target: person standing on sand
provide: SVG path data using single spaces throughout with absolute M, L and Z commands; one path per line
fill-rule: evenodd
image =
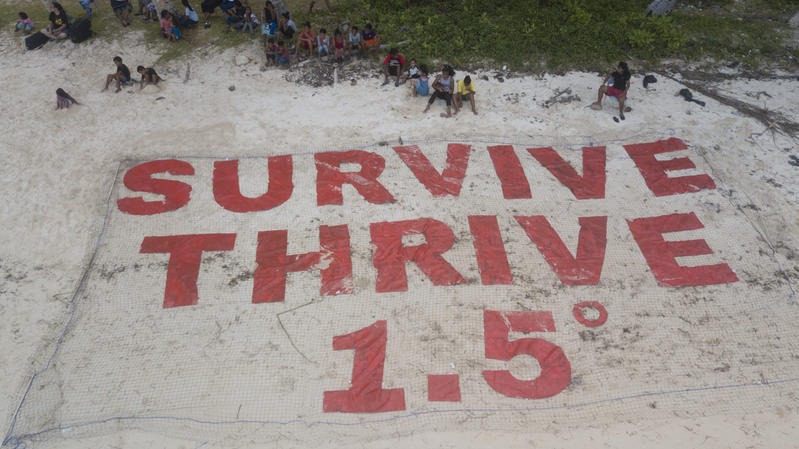
M 627 63 L 621 60 L 614 72 L 609 73 L 604 79 L 601 86 L 599 87 L 597 101 L 590 106 L 595 110 L 602 110 L 602 100 L 604 95 L 612 96 L 617 98 L 619 106 L 619 119 L 625 120 L 624 112 L 625 112 L 625 101 L 630 84 L 631 75 Z M 608 86 L 608 81 L 613 77 L 613 84 Z M 628 112 L 632 109 L 628 108 L 626 110 Z

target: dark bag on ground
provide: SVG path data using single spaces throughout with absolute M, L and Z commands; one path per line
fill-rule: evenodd
M 50 39 L 41 32 L 37 32 L 25 38 L 25 45 L 28 50 L 33 50 L 38 48 L 42 46 Z
M 83 18 L 85 19 L 76 19 L 71 25 L 69 31 L 70 38 L 73 43 L 79 43 L 84 41 L 89 38 L 92 34 L 91 27 L 91 20 Z

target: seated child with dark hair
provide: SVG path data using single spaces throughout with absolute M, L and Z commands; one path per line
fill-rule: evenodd
M 277 64 L 277 59 L 279 48 L 278 44 L 275 41 L 274 37 L 268 38 L 265 48 L 266 63 L 270 65 Z
M 140 86 L 140 90 L 144 88 L 145 85 L 150 84 L 157 85 L 159 81 L 163 80 L 156 72 L 152 67 L 146 68 L 141 65 L 137 67 L 137 72 L 141 75 Z
M 24 31 L 22 32 L 26 35 L 30 34 L 34 26 L 32 21 L 25 12 L 18 12 L 18 20 L 16 23 L 15 32 Z

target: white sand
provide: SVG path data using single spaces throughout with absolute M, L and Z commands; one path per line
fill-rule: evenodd
M 692 145 L 691 158 L 714 177 L 720 190 L 708 199 L 717 202 L 723 192 L 730 215 L 748 220 L 716 223 L 715 229 L 753 235 L 759 233 L 776 252 L 763 256 L 774 263 L 739 275 L 751 283 L 737 287 L 741 297 L 719 299 L 745 301 L 753 279 L 779 279 L 775 266 L 790 278 L 772 291 L 776 311 L 796 317 L 796 301 L 799 237 L 799 187 L 796 167 L 788 164 L 788 155 L 799 155 L 796 137 L 770 131 L 761 123 L 698 93 L 708 106 L 702 108 L 673 95 L 683 86 L 658 74 L 658 83 L 644 91 L 641 73 L 634 76 L 630 104 L 634 109 L 623 123 L 614 123 L 609 101 L 602 112 L 588 109 L 600 80 L 596 74 L 570 73 L 564 76 L 511 77 L 502 82 L 475 75 L 479 116 L 465 110 L 453 119 L 440 118 L 444 103 L 437 102 L 428 114 L 422 114 L 425 99 L 407 97 L 407 90 L 381 85 L 378 78 L 359 79 L 354 87 L 346 80 L 333 87 L 314 88 L 284 81 L 283 70 L 262 70 L 257 46 L 213 55 L 202 55 L 156 68 L 168 80 L 160 86 L 101 92 L 106 74 L 113 71 L 112 57 L 119 54 L 131 68 L 153 63 L 148 49 L 131 44 L 135 36 L 105 44 L 95 40 L 76 46 L 69 42 L 50 44 L 35 52 L 26 52 L 16 36 L 0 35 L 0 82 L 3 86 L 0 120 L 4 160 L 1 179 L 4 202 L 0 217 L 4 227 L 0 271 L 0 409 L 5 436 L 31 375 L 46 365 L 103 224 L 109 193 L 120 160 L 202 156 L 226 158 L 312 152 L 428 138 L 460 142 L 506 142 L 562 148 L 595 145 L 621 145 L 677 137 Z M 536 428 L 520 428 L 517 432 L 481 431 L 476 424 L 451 431 L 416 431 L 411 435 L 380 435 L 318 441 L 318 447 L 467 447 L 660 448 L 799 447 L 799 417 L 794 396 L 760 402 L 753 410 L 735 406 L 722 412 L 678 411 L 611 422 L 599 416 L 551 422 Z M 65 439 L 56 434 L 26 447 L 200 448 L 303 447 L 301 432 L 270 442 L 247 437 L 176 439 L 148 432 L 145 424 L 87 439 Z M 791 79 L 757 81 L 742 79 L 717 84 L 724 94 L 793 117 L 799 116 L 799 80 Z M 55 111 L 55 88 L 62 87 L 83 104 L 64 111 Z M 740 315 L 740 328 L 768 328 L 768 309 L 764 314 Z M 581 100 L 544 108 L 546 100 L 565 87 Z M 663 364 L 645 345 L 633 349 L 642 366 Z M 674 210 L 689 211 L 702 207 L 695 196 L 673 198 Z M 609 191 L 627 184 L 643 185 L 635 169 L 625 178 L 608 179 Z M 685 291 L 689 297 L 718 294 L 721 290 Z M 603 385 L 582 385 L 591 394 L 602 392 Z M 717 244 L 730 236 L 702 236 Z M 796 378 L 799 373 L 786 370 L 783 379 Z M 635 326 L 636 316 L 626 316 L 625 322 Z M 744 254 L 730 247 L 726 255 Z M 187 65 L 191 67 L 189 80 L 184 82 Z M 154 377 L 164 375 L 156 370 L 148 371 Z M 467 215 L 452 210 L 453 218 Z M 222 371 L 236 373 L 236 365 Z

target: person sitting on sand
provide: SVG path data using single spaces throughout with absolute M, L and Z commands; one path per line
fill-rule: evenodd
M 272 65 L 277 64 L 277 57 L 279 48 L 276 42 L 274 37 L 269 37 L 265 46 L 265 51 L 266 61 L 267 65 Z
M 604 79 L 601 86 L 599 87 L 597 101 L 591 105 L 591 109 L 602 110 L 602 100 L 604 95 L 612 96 L 617 98 L 619 107 L 619 119 L 625 120 L 624 112 L 630 112 L 630 108 L 625 109 L 625 100 L 630 84 L 631 75 L 627 63 L 621 60 L 614 72 L 609 73 Z M 613 77 L 613 84 L 609 86 L 608 81 Z
M 144 88 L 145 85 L 150 84 L 157 85 L 159 81 L 163 80 L 156 72 L 152 67 L 146 68 L 141 65 L 137 67 L 137 72 L 141 75 L 140 86 L 140 90 Z
M 464 79 L 457 82 L 456 96 L 454 97 L 455 101 L 455 108 L 457 113 L 463 106 L 463 101 L 468 101 L 474 114 L 477 115 L 474 96 L 476 92 L 475 88 L 470 76 L 466 75 Z
M 34 27 L 34 23 L 32 21 L 25 12 L 18 12 L 18 20 L 15 27 L 15 32 L 22 31 L 26 35 L 30 34 Z
M 330 38 L 327 34 L 326 28 L 320 28 L 319 33 L 316 37 L 316 47 L 317 55 L 320 57 L 328 56 L 331 52 L 330 47 Z
M 414 79 L 419 78 L 419 68 L 416 63 L 416 60 L 412 58 L 409 61 L 408 66 L 406 70 L 402 75 L 401 82 L 403 83 L 410 79 Z
M 67 14 L 60 3 L 54 1 L 51 5 L 49 18 L 50 24 L 47 28 L 40 32 L 52 40 L 60 40 L 68 37 L 68 27 L 69 27 Z
M 182 0 L 181 2 L 184 7 L 184 14 L 178 17 L 178 21 L 181 28 L 190 28 L 196 26 L 199 22 L 199 16 L 192 6 L 190 4 L 188 0 Z
M 454 79 L 455 71 L 450 65 L 444 65 L 440 74 L 437 74 L 432 86 L 434 90 L 433 94 L 431 95 L 427 105 L 423 112 L 425 113 L 429 110 L 435 99 L 439 98 L 445 100 L 447 107 L 447 112 L 445 116 L 442 112 L 441 116 L 451 117 L 452 95 L 455 83 Z M 457 108 L 455 112 L 457 115 Z
M 399 53 L 398 48 L 391 48 L 389 54 L 384 59 L 383 63 L 384 81 L 381 85 L 385 85 L 389 83 L 389 76 L 394 77 L 395 79 L 395 87 L 399 85 L 406 63 L 403 55 Z
M 234 27 L 236 30 L 241 29 L 241 33 L 249 30 L 249 34 L 253 34 L 259 23 L 257 15 L 253 13 L 252 9 L 249 7 L 245 7 L 245 9 L 242 22 L 241 22 Z
M 379 37 L 377 33 L 376 29 L 374 29 L 371 23 L 367 23 L 364 28 L 361 32 L 360 41 L 360 49 L 363 53 L 364 50 L 369 50 L 373 48 L 379 48 Z
M 411 94 L 413 97 L 420 96 L 425 96 L 429 95 L 429 77 L 426 65 L 420 65 L 417 78 L 411 78 Z
M 120 92 L 122 86 L 131 83 L 131 74 L 128 67 L 122 62 L 122 58 L 119 56 L 114 56 L 113 61 L 117 67 L 116 72 L 111 74 L 107 75 L 107 79 L 106 84 L 103 91 L 107 90 L 111 82 L 115 80 L 116 86 L 115 92 Z
M 61 88 L 56 89 L 57 101 L 57 105 L 56 110 L 69 108 L 73 104 L 80 104 L 76 100 Z
M 360 51 L 360 38 L 361 38 L 358 26 L 352 26 L 350 32 L 348 36 L 347 56 L 350 56 L 354 54 L 358 54 Z
M 276 58 L 277 63 L 282 67 L 289 67 L 291 58 L 290 52 L 287 45 L 282 40 L 278 40 L 278 48 Z
M 174 25 L 174 21 L 171 13 L 165 9 L 161 11 L 159 25 L 160 23 L 162 37 L 171 41 L 177 41 L 180 37 L 180 31 L 178 27 Z
M 311 28 L 310 22 L 306 21 L 303 27 L 298 36 L 296 48 L 296 55 L 298 59 L 302 59 L 302 53 L 306 54 L 308 58 L 310 58 L 314 44 L 315 38 L 314 32 Z
M 297 28 L 295 22 L 291 20 L 288 12 L 284 12 L 281 16 L 278 22 L 278 26 L 277 30 L 279 34 L 279 36 L 287 42 L 291 42 L 294 36 L 297 32 Z
M 347 43 L 340 29 L 336 28 L 334 32 L 333 42 L 333 46 L 334 58 L 336 62 L 343 63 L 345 50 Z

